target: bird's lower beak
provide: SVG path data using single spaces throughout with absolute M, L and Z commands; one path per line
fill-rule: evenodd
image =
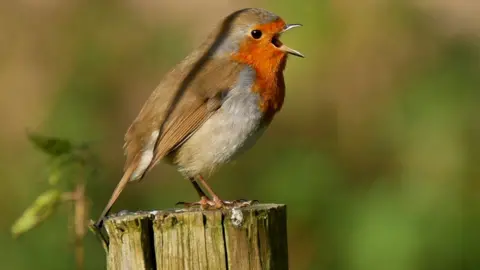
M 300 52 L 289 47 L 283 44 L 281 44 L 278 48 L 283 51 L 290 54 L 300 57 L 304 58 L 305 56 L 301 53 Z M 303 26 L 300 24 L 287 24 L 284 28 L 280 33 L 281 34 L 289 30 L 295 28 Z

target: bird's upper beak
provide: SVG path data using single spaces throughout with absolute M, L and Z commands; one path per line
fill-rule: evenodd
M 278 49 L 279 49 L 287 53 L 300 57 L 304 58 L 305 56 L 301 53 L 300 52 L 289 47 L 280 42 L 278 43 L 280 43 L 278 47 Z M 280 35 L 289 30 L 295 28 L 303 26 L 300 24 L 286 24 L 284 28 L 279 34 Z

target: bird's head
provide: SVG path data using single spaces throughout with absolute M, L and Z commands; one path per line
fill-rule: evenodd
M 220 29 L 216 31 L 217 44 L 215 54 L 222 56 L 229 56 L 239 61 L 256 66 L 265 64 L 266 61 L 272 64 L 281 64 L 288 54 L 300 57 L 305 57 L 298 51 L 290 48 L 281 42 L 280 38 L 283 33 L 291 29 L 301 26 L 300 24 L 286 24 L 285 21 L 275 14 L 265 10 L 256 8 L 249 8 L 234 12 L 225 18 L 220 25 Z

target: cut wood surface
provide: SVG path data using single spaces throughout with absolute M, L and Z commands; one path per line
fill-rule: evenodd
M 172 209 L 159 211 L 130 213 L 111 217 L 105 221 L 105 227 L 109 240 L 107 255 L 107 269 L 149 269 L 180 270 L 187 269 L 198 270 L 209 269 L 213 270 L 230 269 L 261 270 L 268 269 L 288 269 L 288 259 L 286 217 L 286 206 L 277 204 L 256 204 L 248 207 L 218 210 L 182 209 Z

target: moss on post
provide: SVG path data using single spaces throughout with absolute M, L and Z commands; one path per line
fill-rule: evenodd
M 111 270 L 118 269 L 156 269 L 155 264 L 155 257 L 152 238 L 151 216 L 147 214 L 131 214 L 112 218 L 105 222 L 105 228 L 109 238 L 109 242 L 107 258 L 107 269 Z
M 177 209 L 164 210 L 147 213 L 136 213 L 109 218 L 105 223 L 105 228 L 110 239 L 107 258 L 107 269 L 162 269 L 167 270 L 182 269 L 231 269 L 263 270 L 268 269 L 288 269 L 288 261 L 286 223 L 286 205 L 266 204 L 257 204 L 250 207 L 219 210 Z

